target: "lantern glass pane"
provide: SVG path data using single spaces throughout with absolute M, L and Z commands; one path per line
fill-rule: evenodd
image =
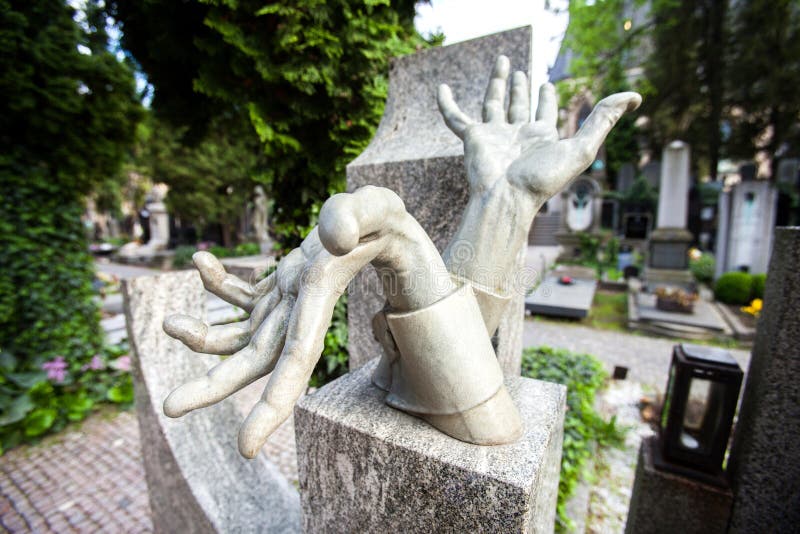
M 685 449 L 700 453 L 708 453 L 713 444 L 715 435 L 718 431 L 722 422 L 724 403 L 724 384 L 714 382 L 703 378 L 693 377 L 691 381 L 684 416 L 680 439 L 680 445 Z

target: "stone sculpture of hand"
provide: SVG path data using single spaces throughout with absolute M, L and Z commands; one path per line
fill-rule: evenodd
M 527 78 L 523 72 L 515 72 L 511 80 L 510 101 L 506 115 L 504 103 L 510 66 L 508 57 L 498 56 L 486 93 L 483 108 L 483 122 L 475 122 L 459 109 L 448 86 L 440 85 L 438 93 L 438 104 L 446 124 L 464 143 L 465 163 L 471 194 L 457 233 L 442 255 L 451 273 L 491 290 L 505 294 L 514 271 L 517 256 L 527 239 L 527 234 L 536 213 L 546 201 L 592 164 L 605 138 L 624 112 L 636 109 L 642 101 L 640 95 L 632 92 L 618 93 L 601 100 L 576 134 L 572 138 L 560 139 L 556 128 L 558 109 L 554 86 L 548 83 L 541 87 L 535 121 L 531 121 Z
M 322 352 L 324 337 L 336 302 L 356 273 L 370 261 L 380 273 L 392 312 L 388 317 L 397 328 L 419 328 L 418 311 L 425 325 L 432 320 L 429 310 L 456 303 L 449 313 L 466 313 L 469 332 L 416 332 L 402 338 L 410 344 L 404 364 L 393 362 L 393 379 L 386 402 L 424 418 L 442 430 L 466 440 L 483 431 L 466 428 L 454 414 L 494 399 L 490 406 L 506 415 L 493 417 L 505 429 L 501 434 L 518 431 L 518 416 L 502 384 L 502 377 L 472 293 L 454 285 L 436 248 L 396 194 L 387 189 L 367 186 L 353 193 L 332 196 L 321 209 L 319 226 L 294 250 L 280 262 L 276 271 L 253 287 L 226 272 L 218 260 L 209 253 L 199 252 L 193 257 L 206 289 L 251 313 L 246 321 L 213 327 L 189 316 L 171 316 L 164 322 L 164 331 L 197 352 L 234 355 L 212 368 L 207 375 L 177 387 L 164 402 L 165 415 L 177 418 L 192 410 L 212 405 L 267 374 L 272 373 L 263 395 L 244 422 L 239 433 L 239 451 L 252 459 L 272 432 L 291 414 L 292 408 L 305 389 L 311 373 Z M 452 355 L 443 350 L 428 354 L 414 348 L 419 339 L 446 347 L 457 346 L 459 354 Z M 489 441 L 506 440 L 495 432 Z M 484 429 L 491 434 L 495 428 L 489 423 Z M 475 375 L 466 374 L 471 362 Z

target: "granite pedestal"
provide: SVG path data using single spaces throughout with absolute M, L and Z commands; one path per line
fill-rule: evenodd
M 629 534 L 709 534 L 726 532 L 733 499 L 730 489 L 717 487 L 677 474 L 657 469 L 654 465 L 654 459 L 658 442 L 653 436 L 642 440 L 625 532 Z
M 514 444 L 499 446 L 479 446 L 465 443 L 445 435 L 421 420 L 387 406 L 383 401 L 385 393 L 371 384 L 370 378 L 375 361 L 329 384 L 298 402 L 295 412 L 299 475 L 305 532 L 553 532 L 559 477 L 566 389 L 560 385 L 523 378 L 507 378 L 506 385 L 520 412 L 525 429 L 523 437 Z

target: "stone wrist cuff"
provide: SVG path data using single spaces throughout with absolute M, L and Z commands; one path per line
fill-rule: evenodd
M 509 295 L 502 295 L 488 288 L 466 278 L 450 273 L 451 278 L 460 286 L 466 285 L 471 287 L 474 293 L 480 309 L 488 333 L 490 337 L 494 334 L 497 329 L 503 313 L 513 296 Z
M 465 284 L 447 297 L 426 308 L 402 313 L 386 312 L 385 319 L 400 356 L 391 362 L 391 382 L 388 386 L 387 403 L 395 408 L 418 414 L 453 414 L 469 410 L 491 398 L 503 384 L 503 376 L 486 330 L 480 309 L 470 286 Z

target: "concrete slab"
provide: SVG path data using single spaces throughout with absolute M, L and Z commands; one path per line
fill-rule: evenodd
M 694 312 L 690 314 L 676 313 L 663 311 L 656 308 L 656 296 L 652 294 L 638 293 L 635 298 L 639 321 L 669 323 L 689 327 L 706 329 L 722 333 L 726 333 L 729 329 L 726 323 L 713 304 L 702 300 L 695 301 Z
M 581 279 L 574 278 L 572 285 L 564 285 L 559 283 L 560 274 L 549 274 L 539 286 L 525 300 L 525 309 L 533 314 L 551 316 L 573 318 L 583 318 L 587 316 L 592 304 L 597 285 L 597 280 Z

